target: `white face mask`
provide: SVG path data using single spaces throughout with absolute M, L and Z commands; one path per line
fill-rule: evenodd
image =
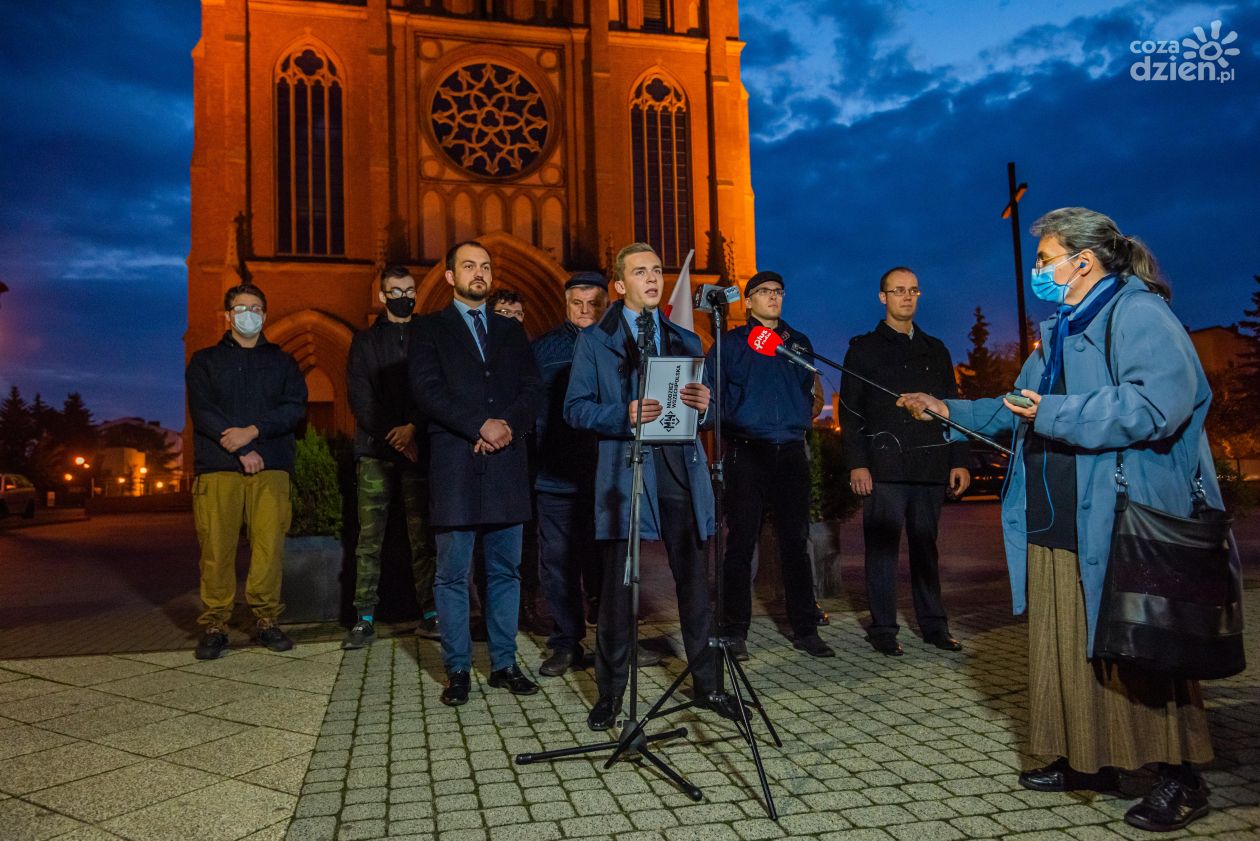
M 249 311 L 234 313 L 232 317 L 232 322 L 236 331 L 246 338 L 252 338 L 260 333 L 263 325 L 264 318 L 262 314 Z

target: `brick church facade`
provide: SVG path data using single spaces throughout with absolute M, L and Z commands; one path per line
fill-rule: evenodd
M 691 283 L 746 280 L 756 270 L 746 91 L 741 84 L 737 0 L 202 0 L 202 38 L 194 50 L 195 140 L 191 172 L 192 229 L 186 354 L 217 341 L 223 330 L 223 290 L 245 278 L 263 287 L 269 302 L 267 337 L 295 355 L 308 381 L 311 421 L 326 432 L 352 432 L 343 376 L 350 339 L 379 313 L 375 274 L 385 262 L 409 265 L 419 285 L 417 312 L 436 310 L 451 301 L 440 260 L 451 242 L 477 237 L 488 246 L 495 261 L 495 286 L 519 290 L 527 299 L 526 330 L 534 337 L 563 319 L 562 283 L 573 269 L 607 268 L 618 247 L 636 239 L 653 243 L 665 262 L 669 289 L 689 249 L 696 249 Z

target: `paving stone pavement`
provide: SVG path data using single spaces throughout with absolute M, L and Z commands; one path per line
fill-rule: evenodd
M 1125 826 L 1120 818 L 1144 785 L 1140 776 L 1125 783 L 1129 797 L 1032 793 L 1017 787 L 1014 774 L 1034 761 L 1020 752 L 1027 718 L 1025 625 L 1001 604 L 973 604 L 955 612 L 953 627 L 967 648 L 947 655 L 904 633 L 905 658 L 884 658 L 863 642 L 857 614 L 837 602 L 823 634 L 840 656 L 816 661 L 790 647 L 769 618 L 754 619 L 747 669 L 785 743 L 782 749 L 760 742 L 781 820 L 767 820 L 750 754 L 726 722 L 687 710 L 668 721 L 691 729 L 689 737 L 662 744 L 659 753 L 705 792 L 695 804 L 648 766 L 631 760 L 604 772 L 601 755 L 519 767 L 515 753 L 590 743 L 584 720 L 595 693 L 590 671 L 544 680 L 539 695 L 520 698 L 484 685 L 488 664 L 478 660 L 470 703 L 456 710 L 439 704 L 442 668 L 436 644 L 405 635 L 382 639 L 369 649 L 342 653 L 335 641 L 304 643 L 285 655 L 254 648 L 234 650 L 219 661 L 196 663 L 188 651 L 0 661 L 0 839 L 134 839 L 141 841 L 420 839 L 504 841 L 550 839 L 615 839 L 619 841 L 799 838 L 910 841 L 986 838 L 1077 841 L 1153 837 Z M 1206 772 L 1216 811 L 1175 838 L 1260 839 L 1260 679 L 1254 671 L 1206 686 L 1217 759 Z M 642 697 L 657 698 L 682 667 L 677 658 L 643 671 Z M 1260 608 L 1252 597 L 1247 614 L 1251 660 L 1260 655 Z M 540 638 L 520 636 L 522 662 L 532 669 L 542 655 Z M 676 624 L 647 623 L 643 633 L 664 636 L 679 650 Z

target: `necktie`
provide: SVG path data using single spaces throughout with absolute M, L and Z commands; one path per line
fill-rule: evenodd
M 485 358 L 488 341 L 488 334 L 480 310 L 476 309 L 471 309 L 469 313 L 473 320 L 474 329 L 482 357 Z
M 649 314 L 641 322 L 643 332 L 646 338 L 646 355 L 650 357 L 659 356 L 656 341 L 655 319 Z

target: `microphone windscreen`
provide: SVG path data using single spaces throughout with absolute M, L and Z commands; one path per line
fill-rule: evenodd
M 756 326 L 749 332 L 748 341 L 750 348 L 761 355 L 772 356 L 776 355 L 776 350 L 782 343 L 781 337 L 772 330 L 763 326 Z

